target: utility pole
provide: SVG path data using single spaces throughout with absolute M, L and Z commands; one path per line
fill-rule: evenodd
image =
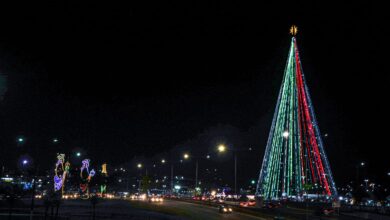
M 234 186 L 235 190 L 234 191 L 237 196 L 237 154 L 235 151 L 234 156 L 234 177 L 235 175 Z
M 173 194 L 173 188 L 174 190 L 173 181 L 174 183 L 173 179 L 173 176 L 174 166 L 172 162 L 171 164 L 171 179 L 170 177 L 171 182 L 170 187 L 171 185 L 171 194 Z
M 198 185 L 198 158 L 196 161 L 196 165 L 195 180 L 195 195 L 196 193 L 196 189 Z

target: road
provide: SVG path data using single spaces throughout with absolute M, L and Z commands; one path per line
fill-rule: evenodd
M 270 210 L 252 210 L 253 215 L 235 211 L 233 206 L 233 213 L 229 214 L 222 214 L 218 212 L 218 208 L 212 206 L 197 204 L 186 201 L 166 200 L 162 203 L 151 203 L 144 201 L 116 200 L 109 200 L 105 199 L 99 201 L 96 207 L 96 219 L 115 219 L 160 220 L 254 220 L 273 219 L 274 216 L 281 215 L 287 217 L 286 220 L 291 218 L 295 219 L 328 220 L 354 220 L 358 218 L 363 219 L 376 219 L 385 220 L 390 219 L 389 216 L 360 212 L 352 212 L 337 216 L 333 216 L 321 217 L 313 215 L 310 210 L 301 209 L 290 207 L 286 207 Z M 62 200 L 58 213 L 59 219 L 78 220 L 84 220 L 91 219 L 93 211 L 90 200 Z M 26 217 L 17 219 L 28 219 L 29 209 L 29 201 L 25 200 L 25 204 L 14 205 L 14 215 L 23 215 Z M 34 213 L 40 216 L 45 216 L 45 208 L 42 200 L 37 200 Z M 3 204 L 0 208 L 0 219 L 7 218 L 9 209 Z M 49 216 L 52 212 L 50 208 L 47 213 Z
M 263 218 L 233 211 L 233 213 L 229 214 L 222 214 L 218 212 L 218 208 L 216 207 L 200 205 L 186 202 L 169 200 L 166 200 L 160 205 L 168 207 L 175 207 L 179 213 L 185 213 L 187 219 L 198 220 L 218 220 L 222 219 L 231 220 L 264 220 L 267 218 Z
M 221 220 L 264 220 L 265 218 L 258 217 L 236 212 L 229 214 L 220 214 L 217 207 L 206 206 L 180 201 L 174 201 L 166 200 L 162 203 L 158 204 L 154 204 L 144 201 L 114 200 L 99 200 L 95 210 L 96 219 L 113 219 L 166 220 Z M 59 208 L 58 213 L 59 219 L 82 220 L 91 219 L 92 213 L 92 207 L 90 201 L 86 200 L 63 200 Z M 20 219 L 28 219 L 29 208 L 27 199 L 23 209 L 14 207 L 14 216 L 20 215 L 24 214 L 25 218 Z M 43 216 L 45 213 L 45 208 L 42 200 L 37 200 L 34 212 L 37 215 Z M 8 216 L 8 209 L 4 209 L 0 208 L 0 219 L 4 219 L 2 217 Z M 51 209 L 49 209 L 47 214 L 51 216 Z M 52 214 L 55 215 L 55 207 Z

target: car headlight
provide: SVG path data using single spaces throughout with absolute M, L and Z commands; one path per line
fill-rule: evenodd
M 232 212 L 232 208 L 229 208 L 229 211 Z
M 225 208 L 222 209 L 224 210 L 222 211 L 227 212 L 227 209 Z

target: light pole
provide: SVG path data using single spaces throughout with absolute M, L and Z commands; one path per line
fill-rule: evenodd
M 237 196 L 237 155 L 236 150 L 230 149 L 233 150 L 234 156 L 234 192 Z M 225 152 L 227 148 L 226 147 L 225 145 L 221 144 L 217 147 L 218 152 L 223 153 Z
M 229 150 L 233 151 L 234 157 L 234 192 L 237 196 L 237 174 L 238 170 L 237 167 L 237 163 L 238 159 L 237 154 L 238 151 L 245 151 L 247 150 L 252 151 L 252 149 L 250 146 L 248 149 L 244 149 L 228 148 L 230 149 Z M 221 144 L 217 146 L 217 150 L 219 153 L 223 153 L 227 151 L 228 149 L 225 145 L 223 144 Z M 287 136 L 289 135 L 287 134 L 286 134 Z
M 196 157 L 196 161 L 195 176 L 195 185 L 194 189 L 195 187 L 195 193 L 198 185 L 198 160 Z M 184 159 L 187 160 L 191 157 L 190 156 L 188 153 L 185 153 L 183 156 Z
M 356 185 L 358 186 L 359 184 L 360 178 L 361 180 L 360 175 L 363 175 L 361 174 L 360 173 L 360 168 L 364 168 L 366 165 L 367 164 L 363 161 L 359 163 L 356 165 Z
M 173 194 L 174 185 L 173 184 L 174 180 L 173 179 L 174 165 L 172 161 L 170 163 L 171 167 L 170 165 L 170 185 L 171 193 Z M 161 163 L 164 164 L 168 163 L 167 162 L 165 159 L 161 159 Z
M 141 179 L 142 173 L 140 176 L 139 183 L 138 181 L 139 184 L 138 191 L 141 192 Z M 138 162 L 137 167 L 140 171 L 141 170 L 143 166 L 140 162 L 139 164 Z

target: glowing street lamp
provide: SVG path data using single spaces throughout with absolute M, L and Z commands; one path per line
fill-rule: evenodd
M 22 161 L 23 165 L 27 165 L 28 163 L 28 159 L 27 161 L 26 159 Z
M 187 153 L 186 152 L 183 156 L 184 159 L 189 159 L 189 154 Z
M 140 163 L 138 163 L 137 166 L 138 168 L 142 168 L 142 164 Z
M 164 158 L 163 160 L 162 158 L 161 163 L 165 164 L 165 162 L 166 162 Z
M 58 141 L 57 137 L 56 139 L 55 137 L 53 140 L 53 143 L 57 143 Z
M 82 156 L 81 155 L 81 152 L 77 152 L 76 155 L 78 157 Z
M 20 143 L 23 143 L 24 142 L 24 138 L 20 137 L 16 140 Z
M 226 150 L 226 149 L 225 145 L 222 144 L 218 146 L 217 150 L 222 153 L 223 152 L 227 151 Z
M 236 154 L 237 150 L 237 149 L 232 148 L 228 148 L 231 149 L 234 153 L 234 193 L 237 194 L 237 152 Z M 223 153 L 227 150 L 227 147 L 225 145 L 221 144 L 217 147 L 218 152 Z

